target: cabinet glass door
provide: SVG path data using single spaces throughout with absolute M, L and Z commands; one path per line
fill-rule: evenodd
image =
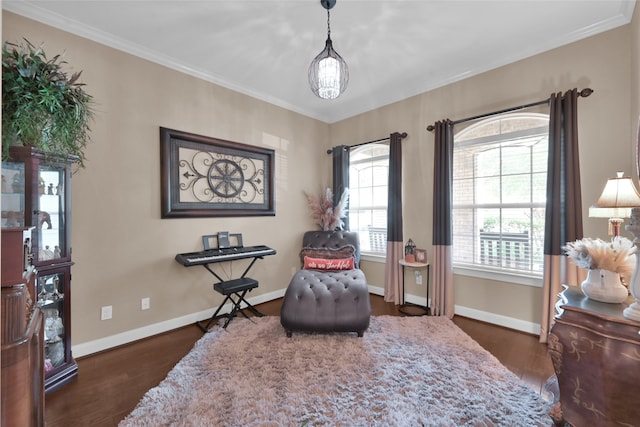
M 44 324 L 45 392 L 54 391 L 76 377 L 78 368 L 71 351 L 71 312 L 70 308 L 71 276 L 70 219 L 71 169 L 75 160 L 74 156 L 49 158 L 40 151 L 30 147 L 14 146 L 9 149 L 9 160 L 2 161 L 2 187 L 0 205 L 2 212 L 0 223 L 2 228 L 27 227 L 31 230 L 30 248 L 31 260 L 36 269 L 35 290 L 31 289 L 43 314 Z
M 21 162 L 2 162 L 1 201 L 0 199 L 1 215 L 1 228 L 25 227 L 25 165 Z
M 66 363 L 68 349 L 65 347 L 67 342 L 65 334 L 65 306 L 64 301 L 65 297 L 64 290 L 65 289 L 66 271 L 62 271 L 51 274 L 43 275 L 38 278 L 38 304 L 42 309 L 45 321 L 44 333 L 45 349 L 45 360 L 44 364 L 45 370 L 45 374 L 48 374 Z
M 37 261 L 49 261 L 66 256 L 67 251 L 65 215 L 65 192 L 66 188 L 65 177 L 65 168 L 47 165 L 40 165 L 38 173 L 38 185 L 37 206 L 33 215 L 37 215 L 38 245 Z

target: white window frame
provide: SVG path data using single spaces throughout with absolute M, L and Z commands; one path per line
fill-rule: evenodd
M 465 263 L 453 261 L 453 268 L 455 274 L 530 286 L 542 287 L 542 268 L 538 271 L 530 271 L 489 266 L 476 263 Z M 473 144 L 489 144 L 494 141 L 512 139 L 516 137 L 523 137 L 540 134 L 543 129 L 548 136 L 548 128 L 539 127 L 522 131 L 517 131 L 494 136 L 479 138 L 456 143 L 456 136 L 464 135 L 471 127 L 457 132 L 454 136 L 454 153 L 457 147 Z M 537 119 L 542 118 L 548 120 L 548 114 L 530 113 L 511 113 L 499 115 L 474 126 L 486 125 L 492 122 L 520 116 L 527 116 Z M 499 208 L 508 208 L 516 206 L 505 203 L 486 205 L 472 203 L 465 205 L 457 205 L 453 208 L 470 208 L 474 209 Z M 517 207 L 529 207 L 537 209 L 544 208 L 545 202 L 533 202 L 528 204 L 518 204 Z M 474 236 L 474 242 L 479 243 L 480 236 Z M 455 243 L 453 249 L 455 259 Z
M 361 255 L 363 259 L 374 261 L 384 261 L 386 258 L 386 225 L 387 203 L 388 197 L 384 197 L 384 204 L 371 204 L 360 206 L 357 205 L 358 198 L 356 193 L 360 190 L 358 178 L 354 173 L 354 169 L 359 168 L 362 170 L 373 167 L 380 167 L 380 163 L 386 163 L 386 174 L 379 174 L 384 176 L 384 182 L 388 192 L 389 147 L 388 143 L 373 143 L 365 146 L 359 147 L 352 149 L 350 159 L 349 194 L 350 192 L 349 211 L 349 224 L 350 230 L 358 232 L 360 240 Z M 375 211 L 384 211 L 384 226 L 380 223 L 374 225 L 370 224 L 359 224 L 357 218 L 359 211 L 370 211 L 372 219 Z M 363 159 L 357 160 L 352 160 L 353 156 L 359 152 L 375 149 L 376 148 L 385 147 L 387 151 L 386 155 L 377 155 Z M 383 245 L 378 244 L 379 251 L 374 251 L 366 248 L 371 248 L 369 229 L 370 225 L 381 234 L 377 240 L 384 239 Z M 373 187 L 382 187 L 379 185 L 374 185 L 372 180 L 371 185 L 365 188 L 370 188 L 373 194 Z

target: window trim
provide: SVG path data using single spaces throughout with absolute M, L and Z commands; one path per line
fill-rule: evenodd
M 388 142 L 379 142 L 373 143 L 368 146 L 357 147 L 354 151 L 359 150 L 364 151 L 367 149 L 375 148 L 375 146 L 387 146 L 387 155 L 377 155 L 356 160 L 350 159 L 349 164 L 350 169 L 355 166 L 362 165 L 369 167 L 377 162 L 386 161 L 388 171 L 390 156 Z M 386 262 L 386 248 L 382 252 L 366 251 L 360 250 L 361 258 L 367 261 L 378 262 Z M 388 213 L 388 206 L 372 205 L 363 206 L 354 209 L 352 206 L 349 206 L 349 216 L 353 212 L 383 210 Z M 354 190 L 350 182 L 349 187 L 350 191 Z M 350 225 L 353 223 L 349 221 Z M 352 178 L 350 175 L 350 181 Z
M 543 275 L 532 272 L 528 273 L 520 273 L 515 270 L 511 270 L 492 268 L 480 265 L 471 264 L 453 263 L 453 270 L 454 274 L 459 275 L 497 281 L 534 287 L 543 287 Z
M 386 263 L 386 254 L 387 253 L 383 254 L 379 252 L 361 252 L 360 256 L 361 260 L 370 261 L 368 262 Z
M 543 272 L 538 272 L 522 270 L 514 270 L 497 267 L 486 266 L 481 264 L 453 262 L 453 274 L 472 277 L 528 286 L 543 287 Z M 497 208 L 521 207 L 525 206 L 529 208 L 542 207 L 546 208 L 546 203 L 539 202 L 535 203 L 480 204 L 468 203 L 456 205 L 456 209 L 480 209 L 488 207 Z M 459 131 L 458 134 L 462 134 L 479 126 L 488 124 L 494 121 L 520 117 L 527 115 L 533 118 L 542 118 L 549 119 L 549 113 L 505 113 Z M 548 127 L 542 126 L 500 134 L 508 137 L 503 139 L 518 139 L 532 137 L 544 133 L 548 134 Z M 496 141 L 496 136 L 489 136 L 466 139 L 456 142 L 456 136 L 454 132 L 454 153 L 456 147 L 463 148 L 471 146 L 488 144 Z M 452 211 L 454 207 L 452 203 Z

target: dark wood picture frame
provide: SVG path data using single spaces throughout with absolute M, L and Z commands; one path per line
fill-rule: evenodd
M 160 126 L 161 182 L 161 218 L 256 216 L 275 216 L 274 172 L 275 168 L 275 154 L 273 150 L 166 128 Z

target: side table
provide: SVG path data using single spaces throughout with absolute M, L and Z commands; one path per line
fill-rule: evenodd
M 430 315 L 429 300 L 430 268 L 430 263 L 414 262 L 408 262 L 402 259 L 398 262 L 402 267 L 402 277 L 403 291 L 404 293 L 405 277 L 405 268 L 407 267 L 415 269 L 426 269 L 426 305 L 424 306 L 417 304 L 405 302 L 399 306 L 399 311 L 404 314 L 410 316 Z M 404 300 L 404 294 L 403 296 L 403 302 Z M 418 312 L 414 311 L 418 309 Z
M 640 323 L 624 318 L 622 310 L 632 302 L 632 298 L 621 304 L 604 303 L 588 299 L 577 286 L 565 286 L 557 305 L 558 314 L 550 333 L 548 346 L 559 386 L 559 401 L 550 413 L 558 427 L 567 423 L 577 426 L 637 426 L 640 419 L 640 408 L 638 401 L 640 386 L 638 375 L 640 371 Z

